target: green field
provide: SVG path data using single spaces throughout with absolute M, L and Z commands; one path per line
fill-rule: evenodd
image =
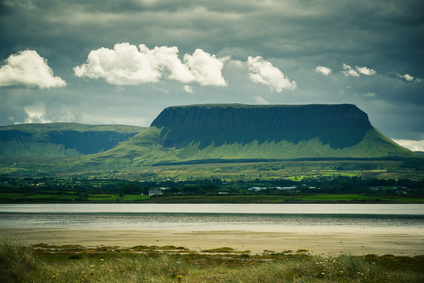
M 331 194 L 309 195 L 238 195 L 200 196 L 158 196 L 152 197 L 144 195 L 127 195 L 120 196 L 117 194 L 97 194 L 89 195 L 82 200 L 79 196 L 48 194 L 38 194 L 26 197 L 22 194 L 0 193 L 0 203 L 9 203 L 54 202 L 102 202 L 113 203 L 117 202 L 122 203 L 140 202 L 157 203 L 291 203 L 295 202 L 314 203 L 320 203 L 324 202 L 333 203 L 337 202 L 342 203 L 354 202 L 359 203 L 424 203 L 424 196 L 419 197 L 385 196 L 369 196 L 361 194 Z
M 118 195 L 108 194 L 98 194 L 94 195 L 89 195 L 87 198 L 88 201 L 101 201 L 99 202 L 108 201 L 116 201 L 120 198 L 119 197 Z
M 9 199 L 10 200 L 22 199 L 26 196 L 25 195 L 24 193 L 0 193 L 0 199 L 7 200 Z
M 150 198 L 150 196 L 142 195 L 124 195 L 123 197 L 123 201 L 141 201 L 146 200 Z

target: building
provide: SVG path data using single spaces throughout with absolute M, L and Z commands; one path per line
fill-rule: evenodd
M 150 190 L 149 191 L 149 196 L 152 196 L 163 195 L 163 191 L 160 189 L 152 189 Z

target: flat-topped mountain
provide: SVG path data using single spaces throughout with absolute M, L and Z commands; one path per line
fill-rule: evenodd
M 199 143 L 201 149 L 214 143 L 214 146 L 237 143 L 245 145 L 255 141 L 261 144 L 265 142 L 273 142 L 277 143 L 283 141 L 296 144 L 300 142 L 318 138 L 323 144 L 327 144 L 332 148 L 338 149 L 350 147 L 362 141 L 368 130 L 373 128 L 370 123 L 367 114 L 351 104 L 331 105 L 246 105 L 234 104 L 232 105 L 206 105 L 176 106 L 167 108 L 152 122 L 151 126 L 162 128 L 161 139 L 163 146 L 181 148 L 192 143 Z

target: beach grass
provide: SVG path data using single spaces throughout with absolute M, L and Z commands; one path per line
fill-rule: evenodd
M 205 253 L 198 253 L 179 247 L 168 246 L 162 247 L 139 246 L 131 248 L 107 247 L 88 248 L 77 245 L 53 246 L 42 244 L 26 247 L 14 241 L 2 240 L 0 247 L 0 282 L 410 282 L 424 282 L 424 272 L 423 268 L 424 256 L 406 257 L 368 255 L 360 256 L 343 255 L 332 257 L 311 256 L 306 249 L 295 252 L 291 251 L 280 253 L 266 252 L 260 255 L 249 255 L 226 247 Z

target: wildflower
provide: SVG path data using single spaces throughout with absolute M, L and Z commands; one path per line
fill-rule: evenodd
M 177 275 L 178 282 L 182 282 L 180 281 L 185 277 L 181 275 Z

